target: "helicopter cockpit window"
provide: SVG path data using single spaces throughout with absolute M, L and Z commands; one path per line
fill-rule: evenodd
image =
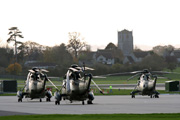
M 150 74 L 146 74 L 147 81 L 148 80 L 150 79 Z
M 77 79 L 81 78 L 80 72 L 75 72 L 75 74 L 76 78 L 74 79 L 79 80 Z
M 39 73 L 35 72 L 36 73 L 31 74 L 31 78 L 34 80 L 36 80 L 40 79 L 40 77 Z
M 149 80 L 148 79 L 147 75 L 143 75 L 143 79 L 145 80 Z
M 45 79 L 46 75 L 42 73 L 40 73 L 40 79 L 43 80 Z

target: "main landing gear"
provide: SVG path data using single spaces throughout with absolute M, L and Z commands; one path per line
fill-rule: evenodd
M 93 100 L 89 100 L 88 99 L 87 104 L 93 104 L 92 101 Z
M 60 101 L 55 101 L 55 105 L 60 105 Z
M 135 95 L 133 93 L 131 97 L 134 98 L 135 98 Z
M 18 102 L 22 102 L 22 99 L 20 98 L 19 97 Z
M 159 98 L 159 95 L 155 94 L 156 95 L 150 95 L 150 98 Z
M 50 98 L 46 98 L 46 102 L 50 102 L 51 101 Z
M 93 100 L 89 100 L 88 99 L 87 104 L 93 104 L 92 101 Z M 86 104 L 84 103 L 86 102 L 82 101 L 82 105 Z

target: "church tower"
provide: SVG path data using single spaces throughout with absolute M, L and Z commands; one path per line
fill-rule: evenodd
M 133 51 L 133 38 L 132 31 L 129 31 L 125 29 L 121 31 L 118 31 L 118 49 L 122 49 L 121 50 L 124 56 L 129 56 Z

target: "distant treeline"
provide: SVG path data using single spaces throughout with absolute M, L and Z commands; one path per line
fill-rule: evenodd
M 28 61 L 37 61 L 40 63 L 52 63 L 56 66 L 52 68 L 48 68 L 50 72 L 49 71 L 48 76 L 55 76 L 62 77 L 66 72 L 72 63 L 73 64 L 79 64 L 81 60 L 81 62 L 86 61 L 88 57 L 88 53 L 92 52 L 89 46 L 77 51 L 76 55 L 74 55 L 74 51 L 68 49 L 68 45 L 62 44 L 51 47 L 44 46 L 39 44 L 35 42 L 28 41 L 18 46 L 17 51 L 17 63 L 21 66 L 21 70 L 17 72 L 13 72 L 8 69 L 15 69 L 13 68 L 8 68 L 10 65 L 15 63 L 15 60 L 14 49 L 7 46 L 5 47 L 0 46 L 0 74 L 10 74 L 15 75 L 13 74 L 22 75 L 27 75 L 28 71 L 31 68 L 25 64 Z M 176 49 L 172 46 L 170 45 L 168 46 L 157 46 L 153 48 L 154 49 L 150 51 L 151 56 L 145 57 L 141 62 L 128 64 L 122 64 L 122 60 L 121 56 L 123 57 L 122 55 L 118 56 L 118 60 L 115 61 L 115 64 L 111 65 L 106 65 L 101 63 L 95 62 L 92 64 L 87 64 L 87 66 L 89 66 L 95 69 L 95 71 L 91 71 L 93 75 L 101 75 L 110 73 L 114 73 L 132 71 L 140 70 L 144 69 L 157 70 L 169 69 L 171 70 L 175 69 L 178 64 L 178 63 L 175 57 L 170 56 L 170 53 Z M 112 50 L 113 54 L 117 48 L 115 48 L 115 45 L 109 47 L 109 43 L 105 49 L 109 49 Z M 141 50 L 136 48 L 134 51 L 143 51 Z M 81 55 L 81 54 L 83 50 L 83 55 Z

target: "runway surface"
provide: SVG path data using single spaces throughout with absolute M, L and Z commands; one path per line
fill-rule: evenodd
M 34 100 L 25 99 L 24 98 L 22 103 L 18 103 L 17 101 L 17 97 L 15 96 L 0 96 L 0 116 L 13 115 L 37 114 L 103 114 L 124 113 L 141 113 L 139 114 L 148 113 L 180 113 L 180 95 L 160 95 L 160 98 L 151 98 L 147 96 L 141 96 L 137 95 L 135 99 L 132 99 L 131 96 L 128 95 L 124 96 L 95 96 L 95 100 L 92 102 L 95 104 L 90 105 L 84 104 L 86 105 L 82 105 L 82 102 L 75 102 L 71 103 L 68 101 L 61 101 L 61 105 L 55 105 L 54 102 L 54 98 L 52 98 L 52 102 L 45 102 L 45 99 L 42 100 L 44 101 L 40 103 L 38 99 Z

